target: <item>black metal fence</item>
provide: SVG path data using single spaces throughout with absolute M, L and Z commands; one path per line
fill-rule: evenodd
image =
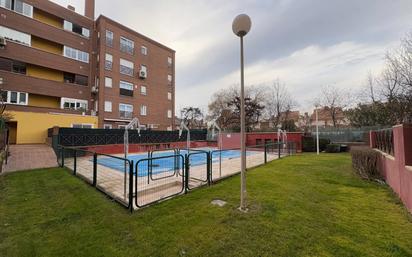
M 373 145 L 371 146 L 391 155 L 394 155 L 394 145 L 393 132 L 392 128 L 387 128 L 389 129 L 384 129 L 373 131 L 371 133 Z
M 75 128 L 60 128 L 57 137 L 57 144 L 64 146 L 88 146 L 97 145 L 120 144 L 124 144 L 124 129 L 97 129 Z M 185 130 L 179 138 L 179 131 L 165 131 L 143 130 L 139 134 L 137 130 L 129 130 L 129 144 L 153 144 L 186 141 L 187 135 Z M 190 136 L 192 141 L 205 141 L 207 138 L 207 130 L 190 130 Z M 53 129 L 49 129 L 49 137 L 52 132 Z
M 135 208 L 140 208 L 167 199 L 176 195 L 182 194 L 199 187 L 209 185 L 220 180 L 240 173 L 240 149 L 213 150 L 207 149 L 172 149 L 161 151 L 157 150 L 149 151 L 146 158 L 135 158 L 131 156 L 126 158 L 90 151 L 77 147 L 58 146 L 58 162 L 60 166 L 68 168 L 76 176 L 82 179 L 100 191 L 132 211 Z M 296 152 L 294 144 L 273 143 L 264 145 L 248 146 L 246 150 L 246 167 L 249 169 L 279 158 L 290 155 Z

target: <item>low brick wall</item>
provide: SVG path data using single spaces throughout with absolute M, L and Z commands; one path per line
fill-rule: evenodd
M 393 140 L 394 152 L 393 156 L 376 149 L 375 150 L 381 153 L 379 160 L 378 167 L 381 174 L 387 183 L 400 198 L 408 210 L 412 213 L 412 125 L 401 125 L 393 127 Z M 373 149 L 375 145 L 373 134 L 376 132 L 370 131 L 370 145 Z

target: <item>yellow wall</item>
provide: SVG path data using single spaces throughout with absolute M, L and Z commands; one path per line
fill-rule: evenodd
M 63 82 L 64 78 L 63 72 L 61 71 L 51 69 L 44 67 L 33 65 L 27 64 L 27 75 L 30 76 L 43 79 L 52 80 L 56 81 Z
M 31 46 L 45 51 L 51 53 L 62 55 L 63 51 L 63 46 L 59 44 L 40 38 L 32 36 L 31 41 Z
M 98 124 L 98 120 L 97 116 L 87 116 L 67 114 L 57 114 L 43 113 L 25 112 L 9 111 L 10 114 L 13 115 L 13 121 L 17 121 L 17 144 L 29 144 L 46 143 L 47 134 L 47 130 L 55 126 L 64 127 L 71 127 L 73 123 L 77 124 L 81 123 L 86 124 L 93 124 L 93 128 L 97 128 Z
M 34 10 L 33 17 L 35 19 L 45 23 L 59 28 L 63 28 L 63 20 L 56 17 L 40 10 L 35 8 Z
M 43 95 L 29 94 L 29 99 L 28 105 L 31 106 L 41 107 L 56 108 L 60 108 L 60 99 L 57 97 L 45 96 Z

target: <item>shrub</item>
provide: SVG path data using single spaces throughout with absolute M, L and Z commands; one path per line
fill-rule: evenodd
M 377 161 L 378 161 L 379 154 L 377 151 L 367 148 L 360 148 L 356 149 L 352 149 L 351 151 L 352 161 L 352 165 L 357 174 L 361 177 L 365 179 L 379 179 L 380 175 L 378 171 Z
M 339 153 L 340 151 L 340 145 L 338 144 L 329 144 L 326 146 L 326 150 L 324 150 L 328 153 Z
M 310 137 L 304 137 L 302 143 L 302 148 L 303 152 L 315 152 L 316 150 L 316 137 L 312 137 L 308 136 Z M 321 152 L 325 150 L 327 145 L 331 142 L 330 141 L 329 139 L 319 139 L 319 148 Z

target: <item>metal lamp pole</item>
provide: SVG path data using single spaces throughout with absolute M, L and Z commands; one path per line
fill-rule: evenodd
M 241 183 L 240 206 L 239 210 L 243 211 L 247 211 L 246 204 L 246 173 L 245 175 L 246 167 L 246 157 L 245 134 L 245 115 L 244 92 L 244 62 L 243 41 L 243 37 L 250 31 L 251 25 L 251 21 L 249 16 L 245 14 L 241 14 L 236 16 L 232 24 L 232 30 L 236 36 L 240 37 L 240 53 L 241 75 L 240 106 L 241 140 L 240 145 L 241 143 Z
M 316 115 L 316 132 L 317 148 L 317 155 L 319 155 L 319 131 L 318 116 L 318 109 L 316 105 L 315 109 Z

